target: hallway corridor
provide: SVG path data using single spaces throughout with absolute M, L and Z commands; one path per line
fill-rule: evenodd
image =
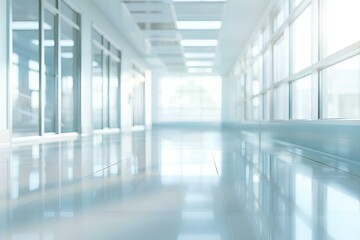
M 36 144 L 15 144 L 11 147 L 0 147 L 0 239 L 63 240 L 68 239 L 181 240 L 240 240 L 265 239 L 282 240 L 360 239 L 360 176 L 330 167 L 331 159 L 318 161 L 322 157 L 313 155 L 313 160 L 301 157 L 286 147 L 270 143 L 263 146 L 256 137 L 229 129 L 213 128 L 182 128 L 158 127 L 150 131 L 105 135 L 98 135 L 59 142 Z

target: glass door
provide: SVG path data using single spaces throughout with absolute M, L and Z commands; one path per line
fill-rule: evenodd
M 95 30 L 93 30 L 93 52 L 92 75 L 92 101 L 93 125 L 95 130 L 110 129 L 120 128 L 120 86 L 121 64 L 120 51 L 116 49 L 113 45 Z
M 57 24 L 58 18 L 57 14 L 54 14 L 47 10 L 45 10 L 44 23 L 44 38 L 46 43 L 55 43 L 53 44 L 48 44 L 44 47 L 45 69 L 45 82 L 44 86 L 45 102 L 45 115 L 44 113 L 45 121 L 45 133 L 53 133 L 58 132 L 57 129 L 56 119 L 57 117 L 56 110 L 57 112 L 57 100 L 58 96 L 57 91 L 57 78 L 58 64 L 57 55 L 58 41 L 56 36 L 57 30 Z

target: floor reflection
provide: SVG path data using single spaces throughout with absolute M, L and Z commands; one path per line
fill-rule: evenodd
M 226 130 L 158 129 L 152 131 L 118 135 L 97 135 L 72 141 L 27 145 L 15 145 L 10 149 L 0 148 L 0 239 L 176 239 L 180 240 L 257 239 L 347 239 L 360 239 L 360 178 L 353 175 L 291 153 L 285 148 L 276 147 L 263 149 L 258 142 Z

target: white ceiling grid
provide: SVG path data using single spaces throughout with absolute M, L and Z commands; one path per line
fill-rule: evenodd
M 144 33 L 147 39 L 151 44 L 153 53 L 163 62 L 169 72 L 176 73 L 191 73 L 204 72 L 208 73 L 212 72 L 212 66 L 213 64 L 220 32 L 220 26 L 215 26 L 215 29 L 207 29 L 206 24 L 212 21 L 221 22 L 223 17 L 224 7 L 227 1 L 221 0 L 125 0 L 123 1 L 139 27 Z M 187 40 L 213 40 L 207 42 L 211 46 L 203 46 L 202 42 L 190 42 Z M 205 29 L 201 29 L 201 22 L 205 21 Z M 189 22 L 185 21 L 196 21 L 187 26 Z M 182 29 L 181 24 L 185 25 L 185 29 Z M 200 27 L 193 24 L 199 23 Z M 205 54 L 198 54 L 196 53 L 207 53 Z

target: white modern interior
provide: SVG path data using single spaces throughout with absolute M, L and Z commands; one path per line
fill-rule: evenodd
M 360 0 L 0 0 L 0 151 L 0 239 L 174 239 L 178 240 L 275 239 L 360 239 L 360 27 Z

